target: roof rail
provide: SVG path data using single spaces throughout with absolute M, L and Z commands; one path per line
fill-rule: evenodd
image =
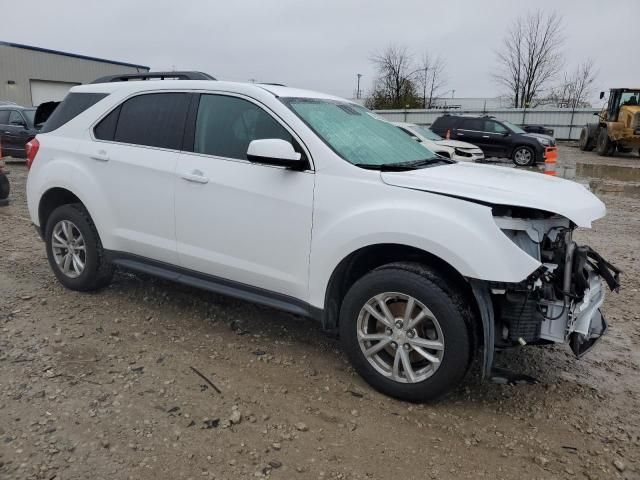
M 163 80 L 167 79 L 188 80 L 216 80 L 215 78 L 206 73 L 195 71 L 166 71 L 164 72 L 143 72 L 127 74 L 111 75 L 101 77 L 93 81 L 92 84 L 100 83 L 123 82 L 133 80 L 141 80 L 158 79 Z

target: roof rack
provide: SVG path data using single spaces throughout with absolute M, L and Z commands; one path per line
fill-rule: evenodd
M 134 80 L 148 80 L 153 79 L 166 80 L 170 79 L 175 80 L 216 80 L 215 78 L 208 74 L 196 71 L 166 71 L 164 72 L 143 72 L 127 74 L 111 75 L 101 77 L 92 82 L 93 84 L 100 83 L 122 82 Z

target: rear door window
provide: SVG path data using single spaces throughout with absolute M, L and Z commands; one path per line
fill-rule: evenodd
M 10 122 L 8 122 L 10 111 L 8 110 L 0 110 L 0 124 L 5 125 L 6 125 Z
M 459 128 L 464 130 L 479 131 L 484 131 L 484 121 L 481 119 L 471 118 L 467 118 L 462 120 L 461 125 Z
M 61 104 L 57 106 L 42 127 L 40 133 L 47 133 L 56 130 L 107 96 L 109 95 L 105 93 L 80 93 L 72 92 L 67 95 Z
M 177 150 L 181 149 L 185 123 L 189 104 L 190 93 L 164 93 L 144 94 L 134 97 L 126 101 L 119 107 L 104 118 L 94 129 L 94 133 L 97 138 L 105 140 L 111 140 L 122 143 Z

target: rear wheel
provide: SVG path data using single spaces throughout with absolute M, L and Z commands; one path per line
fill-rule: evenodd
M 515 165 L 520 166 L 532 166 L 535 162 L 535 153 L 531 147 L 525 146 L 519 146 L 513 151 L 512 159 Z
M 398 264 L 379 268 L 364 276 L 354 284 L 345 297 L 340 313 L 340 335 L 346 351 L 355 370 L 374 388 L 385 394 L 404 400 L 415 402 L 426 401 L 438 398 L 453 389 L 464 378 L 470 363 L 472 343 L 467 320 L 468 310 L 465 303 L 454 293 L 449 293 L 439 286 L 445 283 L 434 274 L 419 266 L 413 271 Z
M 609 140 L 608 132 L 606 128 L 601 128 L 598 134 L 597 147 L 597 152 L 599 156 L 605 156 L 612 155 L 615 148 L 615 144 Z
M 72 290 L 83 291 L 96 290 L 109 284 L 113 273 L 113 267 L 105 260 L 104 251 L 97 230 L 84 206 L 80 204 L 67 204 L 57 208 L 52 212 L 47 221 L 45 231 L 46 251 L 51 268 L 58 279 L 64 286 Z

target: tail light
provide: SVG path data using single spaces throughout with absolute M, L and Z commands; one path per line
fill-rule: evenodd
M 35 137 L 25 145 L 26 153 L 27 157 L 26 164 L 27 168 L 30 169 L 37 154 L 39 150 L 39 142 Z

